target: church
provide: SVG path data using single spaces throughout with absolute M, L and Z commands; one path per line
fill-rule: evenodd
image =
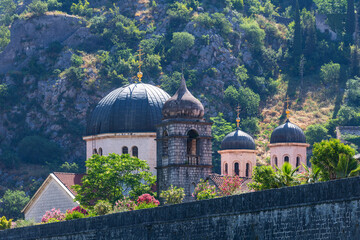
M 139 82 L 121 87 L 112 91 L 99 102 L 91 114 L 87 122 L 86 133 L 83 139 L 86 143 L 86 159 L 90 158 L 93 154 L 106 155 L 113 153 L 130 155 L 147 161 L 152 173 L 157 176 L 157 188 L 158 194 L 172 185 L 183 188 L 186 195 L 184 201 L 193 201 L 192 193 L 201 179 L 212 180 L 213 184 L 219 186 L 223 176 L 238 176 L 244 179 L 244 184 L 251 180 L 252 171 L 256 165 L 256 145 L 252 136 L 240 130 L 239 124 L 240 120 L 238 110 L 237 129 L 226 136 L 221 143 L 221 175 L 212 173 L 212 138 L 211 129 L 212 123 L 204 119 L 205 110 L 201 102 L 193 96 L 186 86 L 186 82 L 183 77 L 177 91 L 172 97 L 162 89 L 152 85 L 141 82 L 142 73 L 138 73 Z M 302 170 L 302 164 L 306 165 L 306 150 L 309 145 L 306 141 L 304 133 L 298 126 L 290 122 L 287 109 L 287 121 L 272 132 L 269 146 L 271 158 L 270 163 L 273 167 L 281 167 L 286 161 Z M 59 208 L 63 212 L 74 206 L 73 200 L 76 193 L 69 191 L 75 178 L 80 179 L 76 173 L 67 177 L 67 185 L 55 177 L 52 184 L 43 184 L 23 210 L 26 219 L 34 218 L 37 220 L 44 214 L 42 204 L 45 199 L 51 199 L 58 189 L 63 189 L 64 199 L 68 199 L 48 208 Z M 55 172 L 55 176 L 63 175 Z

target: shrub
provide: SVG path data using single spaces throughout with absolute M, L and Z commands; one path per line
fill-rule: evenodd
M 72 5 L 70 9 L 73 14 L 76 15 L 82 16 L 86 16 L 90 17 L 92 15 L 93 11 L 93 9 L 91 8 L 89 8 L 90 3 L 86 0 L 84 2 L 84 3 L 80 0 L 79 0 L 78 4 L 72 3 Z
M 337 117 L 339 121 L 339 124 L 343 126 L 355 126 L 360 125 L 360 113 L 358 112 L 357 112 L 356 108 L 354 108 L 347 106 L 342 106 L 339 111 Z
M 58 0 L 47 0 L 48 8 L 49 11 L 52 11 L 61 9 L 62 5 L 62 3 L 57 1 Z
M 337 83 L 340 77 L 340 64 L 331 62 L 327 64 L 325 64 L 321 67 L 321 71 L 320 75 L 324 83 L 330 84 Z
M 3 25 L 4 26 L 0 26 L 0 51 L 1 53 L 8 44 L 9 44 L 10 40 L 10 32 L 9 28 Z
M 347 85 L 347 91 L 348 95 L 347 97 L 348 101 L 348 105 L 359 106 L 360 106 L 360 78 L 358 77 L 356 77 L 353 79 L 348 80 Z M 1 89 L 1 86 L 0 88 Z M 0 91 L 1 93 L 1 90 Z
M 76 162 L 70 163 L 66 162 L 62 164 L 59 169 L 64 172 L 80 173 L 79 172 L 79 168 L 78 164 L 74 163 Z
M 32 226 L 36 225 L 36 222 L 32 219 L 30 220 L 20 219 L 16 221 L 15 224 L 15 228 L 19 228 L 23 227 Z
M 112 205 L 107 201 L 103 200 L 99 200 L 94 207 L 94 212 L 98 215 L 105 215 L 111 212 L 112 208 Z
M 175 188 L 172 184 L 171 186 L 168 190 L 164 191 L 161 192 L 160 197 L 164 198 L 165 200 L 165 204 L 177 204 L 182 203 L 183 200 L 185 196 L 185 193 L 183 188 L 177 188 L 175 185 Z
M 71 57 L 71 62 L 72 66 L 76 67 L 80 67 L 83 63 L 83 61 L 82 57 L 76 54 L 73 54 Z
M 200 179 L 200 181 L 196 187 L 193 194 L 192 195 L 196 200 L 200 200 L 211 199 L 216 198 L 218 194 L 217 195 L 216 187 L 214 186 L 210 186 L 209 182 L 202 179 Z
M 20 161 L 19 157 L 18 156 L 15 152 L 5 148 L 6 149 L 3 149 L 2 153 L 0 156 L 0 161 L 5 167 L 10 169 L 15 168 L 17 168 Z M 0 105 L 1 107 L 1 103 Z
M 30 199 L 28 195 L 27 197 L 25 191 L 16 190 L 12 190 L 8 189 L 5 193 L 0 201 L 1 203 L 0 214 L 5 216 L 9 218 L 17 219 L 22 217 L 22 215 L 21 211 L 26 204 L 27 204 Z
M 50 210 L 52 211 L 47 211 L 43 216 L 41 222 L 42 223 L 48 223 L 62 221 L 65 219 L 65 214 L 60 211 L 60 209 L 57 210 L 54 208 Z
M 66 78 L 72 83 L 74 87 L 81 87 L 81 84 L 84 78 L 85 74 L 84 75 L 84 71 L 82 68 L 74 67 L 72 66 L 64 71 Z
M 225 38 L 232 32 L 232 27 L 231 23 L 227 20 L 224 14 L 220 13 L 214 13 L 213 15 L 212 13 L 212 18 L 214 21 L 214 26 L 220 31 L 221 35 Z
M 69 220 L 83 218 L 87 216 L 88 214 L 87 210 L 79 206 L 78 206 L 76 207 L 75 207 L 71 210 L 67 210 L 66 214 L 65 215 L 65 220 Z
M 141 209 L 152 208 L 157 207 L 160 203 L 159 201 L 154 198 L 154 197 L 149 194 L 144 194 L 140 196 L 139 196 L 137 200 L 138 205 L 137 205 L 135 209 L 137 210 Z
M 238 176 L 233 176 L 235 177 L 229 176 L 225 176 L 224 179 L 223 183 L 219 188 L 223 196 L 227 196 L 237 194 L 239 194 L 241 189 L 241 185 L 243 182 L 243 180 Z
M 10 229 L 11 227 L 12 219 L 7 220 L 5 216 L 2 216 L 0 219 L 0 230 Z
M 319 124 L 314 124 L 308 126 L 305 132 L 306 139 L 309 144 L 312 145 L 317 142 L 321 142 L 321 141 L 329 138 L 328 131 L 323 125 Z
M 148 53 L 145 59 L 143 68 L 144 72 L 145 73 L 146 73 L 152 77 L 154 78 L 159 76 L 160 72 L 162 71 L 161 62 L 161 58 L 160 56 L 155 54 L 154 55 L 150 55 Z
M 36 0 L 29 4 L 27 8 L 28 12 L 33 13 L 35 15 L 39 16 L 45 14 L 48 10 L 48 5 L 47 3 L 40 0 Z
M 191 34 L 186 32 L 175 32 L 174 34 L 173 32 L 173 37 L 171 41 L 172 45 L 173 43 L 172 50 L 176 53 L 174 54 L 180 55 L 193 46 L 195 41 L 195 37 Z
M 136 205 L 134 201 L 133 201 L 129 198 L 124 196 L 121 200 L 118 200 L 115 204 L 114 208 L 114 212 L 122 212 L 134 210 L 136 207 Z
M 253 116 L 258 114 L 260 101 L 260 97 L 259 95 L 255 93 L 249 88 L 240 87 L 238 92 L 239 94 L 238 103 L 246 113 L 249 116 Z
M 252 51 L 257 52 L 261 50 L 264 44 L 265 35 L 266 35 L 264 30 L 260 28 L 259 24 L 254 20 L 248 19 L 244 19 L 244 23 L 240 25 L 240 28 L 244 30 L 245 34 L 244 38 L 247 43 L 248 43 L 252 50 Z
M 167 12 L 167 13 L 170 18 L 170 23 L 171 27 L 176 27 L 189 21 L 191 14 L 191 13 L 193 9 L 192 8 L 188 8 L 184 3 L 178 2 L 173 3 L 170 8 Z
M 55 143 L 43 137 L 39 136 L 27 136 L 21 140 L 18 146 L 18 150 L 20 158 L 25 162 L 30 163 L 38 164 L 51 163 L 57 163 L 61 159 L 62 155 L 62 149 Z

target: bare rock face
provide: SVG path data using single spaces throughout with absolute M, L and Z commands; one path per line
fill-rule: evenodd
M 10 43 L 0 55 L 0 73 L 7 73 L 8 71 L 21 69 L 28 61 L 30 57 L 38 55 L 39 51 L 46 49 L 51 43 L 57 42 L 65 45 L 69 47 L 75 47 L 88 41 L 94 41 L 95 37 L 90 34 L 89 29 L 85 27 L 85 22 L 80 18 L 64 14 L 47 13 L 49 14 L 38 17 L 33 17 L 27 20 L 18 20 L 11 26 L 11 36 Z

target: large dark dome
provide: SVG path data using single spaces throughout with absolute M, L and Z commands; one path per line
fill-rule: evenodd
M 232 132 L 225 137 L 221 144 L 221 149 L 224 150 L 229 150 L 233 149 L 234 150 L 240 149 L 251 150 L 255 150 L 256 146 L 255 145 L 254 139 L 248 134 L 238 129 L 237 131 Z
M 270 142 L 271 144 L 278 143 L 306 143 L 306 140 L 305 135 L 301 128 L 287 120 L 286 123 L 283 124 L 276 128 L 273 132 L 271 136 Z
M 173 96 L 165 102 L 162 112 L 164 119 L 177 118 L 200 119 L 204 116 L 204 108 L 200 101 L 191 94 L 187 88 L 186 83 L 184 78 L 182 78 L 180 86 L 174 96 Z
M 136 132 L 156 132 L 156 125 L 160 123 L 162 118 L 162 108 L 164 104 L 170 97 L 166 92 L 159 88 L 148 84 L 138 83 L 124 86 L 115 90 L 110 93 L 100 101 L 92 113 L 87 125 L 86 135 L 93 135 L 107 133 Z

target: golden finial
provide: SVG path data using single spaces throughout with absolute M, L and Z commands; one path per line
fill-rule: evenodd
M 240 107 L 238 104 L 237 111 L 237 116 L 236 120 L 237 124 L 237 129 L 239 129 L 240 119 L 239 114 L 240 116 Z
M 286 101 L 285 101 L 287 105 L 286 108 L 286 116 L 288 120 L 289 118 L 290 113 L 289 108 L 289 104 L 290 100 L 288 96 L 287 95 Z
M 140 83 L 142 81 L 143 73 L 141 72 L 141 68 L 143 64 L 142 59 L 142 55 L 144 55 L 144 53 L 142 53 L 142 51 L 141 44 L 138 51 L 139 52 L 138 55 L 135 55 L 139 57 L 139 64 L 138 69 L 139 67 L 139 73 L 138 71 L 137 76 Z

